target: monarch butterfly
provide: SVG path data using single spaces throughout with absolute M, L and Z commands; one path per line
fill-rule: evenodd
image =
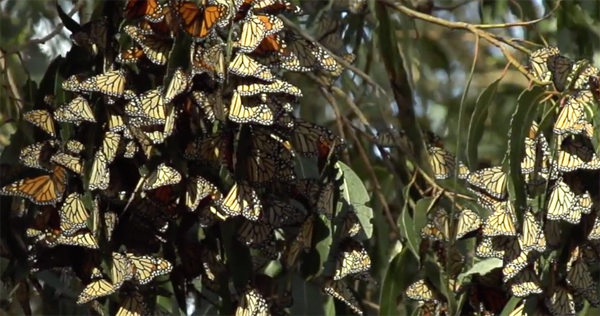
M 143 20 L 139 22 L 139 27 L 143 30 L 144 34 L 151 34 L 160 36 L 164 38 L 176 38 L 179 33 L 180 28 L 179 27 L 178 22 L 175 21 L 175 17 L 173 13 L 173 9 L 169 3 L 164 3 L 160 8 L 161 15 L 163 16 L 162 21 L 155 23 L 147 20 Z
M 122 254 L 117 252 L 113 252 L 112 255 L 111 273 L 110 277 L 113 285 L 116 287 L 120 287 L 124 282 L 132 279 L 133 275 L 133 268 L 132 264 L 126 256 Z
M 286 247 L 283 254 L 282 263 L 286 269 L 290 269 L 295 265 L 297 258 L 300 253 L 300 250 L 302 250 L 302 240 L 296 238 Z
M 153 280 L 156 277 L 170 273 L 172 269 L 172 264 L 168 261 L 164 259 L 159 258 L 150 256 L 138 256 L 131 253 L 126 253 L 126 256 L 133 265 L 133 279 L 137 281 L 140 285 L 146 284 Z
M 102 151 L 97 151 L 94 156 L 94 157 L 90 173 L 90 176 L 88 184 L 88 189 L 92 191 L 95 190 L 104 190 L 108 189 L 110 179 L 110 175 L 109 162 L 105 155 Z
M 83 165 L 82 160 L 78 157 L 73 156 L 62 152 L 58 152 L 51 157 L 50 162 L 55 164 L 60 165 L 66 168 L 80 176 L 84 175 L 83 174 Z
M 532 75 L 533 75 L 538 79 L 544 82 L 548 82 L 549 83 L 552 77 L 552 74 L 549 70 L 548 64 L 550 57 L 560 55 L 560 50 L 556 47 L 545 47 L 534 52 L 530 55 L 529 60 Z
M 119 147 L 121 139 L 121 135 L 115 132 L 109 131 L 105 132 L 100 151 L 106 158 L 109 163 L 113 162 L 118 152 Z
M 487 237 L 504 236 L 517 236 L 518 233 L 516 227 L 517 221 L 514 206 L 510 201 L 506 201 L 499 204 L 496 209 L 485 221 L 482 226 L 482 232 L 483 236 Z
M 54 120 L 51 114 L 46 110 L 32 110 L 27 112 L 23 115 L 23 119 L 41 129 L 49 135 L 54 138 L 56 137 L 56 129 Z
M 189 1 L 174 0 L 170 3 L 174 4 L 174 12 L 178 15 L 182 28 L 193 37 L 198 38 L 203 38 L 207 36 L 212 32 L 214 27 L 228 14 L 228 7 L 221 3 L 213 5 L 204 5 L 200 7 L 193 2 Z
M 341 23 L 341 19 L 340 19 L 329 14 L 322 15 L 320 20 L 316 22 L 315 38 L 318 39 L 318 42 L 331 51 L 336 52 L 343 50 L 343 43 Z
M 316 204 L 316 210 L 318 214 L 322 214 L 326 216 L 330 221 L 333 217 L 334 193 L 336 187 L 333 182 L 328 182 L 323 185 L 318 197 Z
M 200 91 L 192 91 L 192 97 L 195 103 L 201 108 L 203 112 L 205 117 L 211 122 L 213 122 L 217 119 L 221 121 L 225 121 L 226 115 L 228 110 L 225 106 L 222 95 L 216 91 L 212 93 L 207 93 Z
M 297 87 L 285 81 L 277 79 L 273 82 L 264 84 L 260 83 L 243 83 L 239 84 L 236 88 L 237 92 L 239 92 L 241 96 L 251 96 L 256 95 L 262 93 L 283 93 L 298 97 L 302 97 L 302 91 Z
M 450 240 L 451 235 L 454 234 L 455 239 L 459 239 L 473 231 L 477 230 L 482 224 L 481 218 L 471 210 L 465 209 L 455 214 L 456 221 L 453 233 L 449 230 L 451 229 L 450 217 L 446 210 L 442 208 L 438 208 L 435 213 L 432 220 L 421 230 L 421 236 L 424 238 L 428 238 L 439 241 L 446 241 Z
M 563 91 L 566 87 L 571 70 L 573 66 L 573 62 L 569 58 L 559 55 L 549 56 L 547 63 L 548 69 L 552 75 L 552 80 L 555 87 L 557 91 Z
M 580 91 L 572 95 L 567 96 L 565 103 L 560 112 L 553 127 L 553 132 L 558 135 L 562 135 L 568 133 L 575 134 L 579 134 L 582 130 L 580 122 L 585 116 L 585 106 L 593 101 L 593 97 L 589 91 Z
M 264 13 L 271 14 L 277 14 L 283 12 L 289 12 L 295 14 L 302 14 L 302 9 L 299 7 L 285 0 L 245 0 L 242 5 L 243 6 L 249 4 L 254 12 Z
M 124 16 L 126 20 L 131 20 L 142 17 L 147 20 L 153 23 L 157 23 L 163 20 L 164 16 L 161 9 L 159 3 L 155 0 L 128 0 L 124 10 Z
M 566 266 L 567 268 L 567 272 L 566 281 L 568 285 L 575 289 L 576 293 L 582 293 L 586 298 L 590 296 L 590 302 L 597 301 L 599 300 L 595 297 L 596 284 L 588 267 L 582 260 L 581 253 L 577 247 L 571 254 Z M 589 293 L 592 295 L 585 295 Z
M 588 240 L 592 241 L 600 239 L 600 216 L 596 216 L 596 218 L 594 222 L 593 227 L 588 236 L 587 235 Z
M 190 59 L 192 64 L 192 75 L 206 73 L 214 80 L 220 82 L 224 82 L 227 69 L 226 70 L 225 56 L 223 52 L 225 48 L 225 44 L 217 44 L 205 49 L 198 44 L 192 46 Z
M 68 153 L 76 155 L 76 154 L 80 154 L 85 148 L 85 146 L 80 142 L 76 140 L 72 139 L 67 141 L 65 146 Z
M 589 83 L 591 78 L 598 75 L 600 73 L 600 69 L 596 67 L 588 60 L 582 59 L 574 63 L 571 71 L 567 79 L 567 86 L 573 85 L 573 90 L 582 90 L 588 88 Z M 575 82 L 572 81 L 575 80 Z
M 70 235 L 81 229 L 85 228 L 87 226 L 87 222 L 90 217 L 90 213 L 85 207 L 83 203 L 81 195 L 77 193 L 70 193 L 66 198 L 62 206 L 59 211 L 60 219 L 60 228 L 64 234 Z
M 267 302 L 263 296 L 255 289 L 247 285 L 241 296 L 241 298 L 239 302 L 235 312 L 235 316 L 267 315 L 268 310 L 268 306 Z
M 114 212 L 107 212 L 105 213 L 104 214 L 104 225 L 105 233 L 107 241 L 111 242 L 112 235 L 116 226 L 118 222 L 118 215 Z
M 430 286 L 428 281 L 424 279 L 421 279 L 409 285 L 405 292 L 407 297 L 413 300 L 425 302 L 430 302 L 437 301 L 436 295 Z
M 116 313 L 116 316 L 135 316 L 148 315 L 148 308 L 145 302 L 144 297 L 138 292 L 136 291 L 126 297 L 123 301 Z
M 321 70 L 319 71 L 325 79 L 329 86 L 333 85 L 337 79 L 341 76 L 343 72 L 346 68 L 341 64 L 337 62 L 336 63 L 334 67 L 335 69 L 331 71 L 325 71 Z M 357 55 L 349 53 L 351 54 L 344 54 L 340 57 L 349 64 L 354 64 Z
M 283 29 L 284 27 L 283 21 L 279 18 L 273 15 L 265 15 L 255 14 L 250 10 L 242 22 L 242 27 L 239 40 L 233 46 L 238 48 L 240 52 L 247 53 L 252 53 L 266 36 L 277 33 Z
M 506 188 L 507 180 L 507 174 L 503 171 L 501 166 L 497 166 L 495 167 L 487 168 L 476 171 L 469 173 L 466 179 L 468 184 L 477 188 L 492 196 L 493 197 L 501 200 L 505 198 L 507 194 Z M 477 191 L 474 192 L 478 193 Z
M 184 157 L 187 159 L 193 159 L 198 160 L 213 167 L 220 168 L 223 163 L 229 166 L 233 166 L 232 157 L 232 134 L 226 130 L 221 130 L 216 133 L 202 136 L 188 145 L 184 153 Z
M 530 208 L 529 210 L 524 213 L 524 221 L 522 227 L 522 231 L 518 238 L 520 239 L 521 244 L 524 251 L 530 251 L 532 248 L 539 252 L 545 252 L 546 244 L 544 232 L 540 224 L 537 222 L 535 217 Z
M 81 31 L 77 31 L 71 34 L 70 38 L 75 45 L 81 46 L 89 50 L 93 56 L 97 55 L 99 51 L 105 51 L 107 27 L 108 23 L 106 16 L 101 18 L 93 20 L 83 25 Z
M 79 85 L 80 91 L 89 92 L 98 92 L 109 96 L 116 97 L 122 97 L 124 93 L 125 89 L 126 81 L 126 73 L 124 69 L 119 69 L 106 72 L 102 74 L 91 77 L 85 80 Z
M 548 297 L 545 298 L 545 305 L 547 309 L 551 312 L 553 316 L 574 316 L 576 313 L 576 306 L 578 305 L 575 301 L 576 297 L 568 291 L 566 287 L 562 285 L 555 285 L 550 288 Z
M 429 158 L 429 162 L 433 170 L 436 179 L 446 179 L 454 174 L 455 166 L 455 157 L 450 153 L 444 149 L 439 147 L 432 146 L 428 146 Z M 469 172 L 468 168 L 461 162 L 459 162 L 458 175 L 459 179 L 464 179 L 468 176 Z
M 328 281 L 331 283 L 325 284 L 323 289 L 325 293 L 341 301 L 347 305 L 351 310 L 360 315 L 364 314 L 356 298 L 347 285 L 342 281 Z
M 304 221 L 300 228 L 300 231 L 296 237 L 296 240 L 299 240 L 301 245 L 305 252 L 309 252 L 312 246 L 312 241 L 314 228 L 316 217 L 314 214 L 310 214 Z
M 331 154 L 339 154 L 345 147 L 345 141 L 341 138 L 335 135 L 328 129 L 300 119 L 295 119 L 294 130 L 291 136 L 291 143 L 294 151 L 301 155 L 309 158 L 317 156 L 320 162 L 326 161 Z
M 376 137 L 374 137 L 374 141 L 379 145 L 385 147 L 396 147 L 407 148 L 408 144 L 406 133 L 401 130 L 391 129 L 388 131 L 378 132 Z
M 126 143 L 124 148 L 123 157 L 126 158 L 130 159 L 134 157 L 137 152 L 139 151 L 139 147 L 134 140 L 131 140 Z
M 162 87 L 159 86 L 155 89 L 149 90 L 141 94 L 138 98 L 131 101 L 125 106 L 125 113 L 134 117 L 140 117 L 144 125 L 165 124 L 166 120 L 165 101 L 162 92 Z
M 117 56 L 115 60 L 117 63 L 124 64 L 132 64 L 136 63 L 142 59 L 145 55 L 143 50 L 141 46 L 133 46 L 123 51 L 118 55 Z
M 114 286 L 111 282 L 105 279 L 98 279 L 100 280 L 95 280 L 85 286 L 85 287 L 78 297 L 77 304 L 84 304 L 91 301 L 101 297 L 107 296 L 115 293 L 118 287 Z
M 95 123 L 96 122 L 93 111 L 88 102 L 85 98 L 80 95 L 72 100 L 68 103 L 60 106 L 54 113 L 55 120 L 59 122 L 72 123 L 78 125 L 83 121 Z
M 66 91 L 73 92 L 80 92 L 80 86 L 83 80 L 84 80 L 83 75 L 79 74 L 75 74 L 77 75 L 72 75 L 65 80 L 61 84 L 62 89 Z
M 20 151 L 19 160 L 24 166 L 44 170 L 49 170 L 46 166 L 50 158 L 55 151 L 56 147 L 58 146 L 58 142 L 55 140 L 49 140 L 40 142 L 27 146 Z
M 81 229 L 72 235 L 68 236 L 61 233 L 61 234 L 57 236 L 56 241 L 57 244 L 77 246 L 83 247 L 91 249 L 98 249 L 99 247 L 97 240 L 93 233 L 86 229 Z
M 339 64 L 322 48 L 315 43 L 303 38 L 292 32 L 287 32 L 285 35 L 285 41 L 287 44 L 283 54 L 281 54 L 281 60 L 278 64 L 281 68 L 296 72 L 303 72 L 312 71 L 318 68 L 332 72 L 336 71 Z
M 508 302 L 511 297 L 502 289 L 497 286 L 502 283 L 500 269 L 496 269 L 484 276 L 474 275 L 473 278 L 473 282 L 470 288 L 469 303 L 475 310 L 483 315 L 496 315 L 500 314 L 502 310 Z
M 562 243 L 562 234 L 561 223 L 557 221 L 546 221 L 544 225 L 544 231 L 546 238 L 547 245 L 553 248 L 555 248 L 559 247 Z
M 572 192 L 570 187 L 560 177 L 555 183 L 550 194 L 549 200 L 547 208 L 547 215 L 546 215 L 549 220 L 555 220 L 564 219 L 568 217 L 569 213 L 572 208 L 575 198 L 575 194 Z
M 238 147 L 235 157 L 238 163 L 237 167 L 239 171 L 241 166 L 247 167 L 242 173 L 238 173 L 240 177 L 245 179 L 252 185 L 260 187 L 275 180 L 288 181 L 293 180 L 295 176 L 291 152 L 276 140 L 277 136 L 271 134 L 265 130 L 254 130 L 251 137 L 251 142 L 248 147 L 244 146 Z
M 6 195 L 17 196 L 29 199 L 33 203 L 39 205 L 44 205 L 55 204 L 61 200 L 66 188 L 68 175 L 65 168 L 56 165 L 52 167 L 52 173 L 31 178 L 27 178 L 19 180 L 11 184 L 5 186 L 0 189 L 0 195 Z
M 167 88 L 164 95 L 164 102 L 169 103 L 175 98 L 179 95 L 185 92 L 188 88 L 191 81 L 191 78 L 184 72 L 182 68 L 177 68 L 175 71 Z
M 185 200 L 185 204 L 188 208 L 189 211 L 194 212 L 198 207 L 202 200 L 203 200 L 209 196 L 211 200 L 216 201 L 221 199 L 221 194 L 215 185 L 210 182 L 204 178 L 199 176 L 195 176 L 188 179 L 186 186 Z
M 459 212 L 455 213 L 455 217 L 457 217 L 457 221 L 455 230 L 456 230 L 456 238 L 457 240 L 462 238 L 468 234 L 480 228 L 482 224 L 481 217 L 476 213 L 468 209 L 464 209 Z
M 349 275 L 367 275 L 371 267 L 371 259 L 363 246 L 359 243 L 352 239 L 346 239 L 340 244 L 340 248 L 335 259 L 335 269 L 334 280 L 339 280 Z
M 503 266 L 502 271 L 503 277 L 503 281 L 506 282 L 511 279 L 512 279 L 535 259 L 535 254 L 530 251 L 526 251 L 522 249 L 521 243 L 518 238 L 512 238 L 510 242 L 506 245 L 505 254 L 503 260 Z
M 229 72 L 238 76 L 245 77 L 254 77 L 265 81 L 272 82 L 275 80 L 275 77 L 269 68 L 261 64 L 254 59 L 245 54 L 241 53 L 237 53 L 234 59 L 230 63 L 228 67 Z
M 168 166 L 164 163 L 161 163 L 148 177 L 144 183 L 143 190 L 146 191 L 153 190 L 163 186 L 172 185 L 178 184 L 182 179 L 181 175 L 178 171 L 173 168 Z
M 262 103 L 258 100 L 253 100 L 249 98 L 242 99 L 238 91 L 234 91 L 229 109 L 229 119 L 234 122 L 242 124 L 249 123 L 257 123 L 263 125 L 272 125 L 274 122 L 274 113 L 267 104 Z
M 149 124 L 146 120 L 142 118 L 136 117 L 129 120 L 128 132 L 138 141 L 147 157 L 149 157 L 153 145 L 163 143 L 165 139 L 164 126 L 162 125 Z
M 585 192 L 582 194 L 576 195 L 572 205 L 572 208 L 577 212 L 579 212 L 583 214 L 590 214 L 592 210 L 592 204 L 593 202 L 589 192 Z
M 107 118 L 107 126 L 109 131 L 113 132 L 117 132 L 124 131 L 126 127 L 124 120 L 124 114 L 121 108 L 114 106 L 110 105 L 106 106 Z
M 433 242 L 433 248 L 436 260 L 442 270 L 450 276 L 450 280 L 449 286 L 453 288 L 455 287 L 456 283 L 451 283 L 455 281 L 454 280 L 464 268 L 465 258 L 456 247 L 449 247 L 446 242 Z
M 287 226 L 303 223 L 304 215 L 302 211 L 290 204 L 278 200 L 274 197 L 268 199 L 263 208 L 259 221 L 268 225 L 275 229 Z
M 245 220 L 238 230 L 237 234 L 238 240 L 253 248 L 259 248 L 266 244 L 274 238 L 274 234 L 273 230 L 270 226 L 257 222 Z
M 231 217 L 242 215 L 250 220 L 257 221 L 262 211 L 262 206 L 255 190 L 247 182 L 242 180 L 235 183 L 233 187 L 229 191 L 227 195 L 222 202 L 219 203 L 224 212 Z
M 164 38 L 153 34 L 143 34 L 142 29 L 131 25 L 124 26 L 124 31 L 133 39 L 135 43 L 141 47 L 144 56 L 148 58 L 153 63 L 157 65 L 165 65 L 169 54 L 173 46 L 174 41 L 168 38 Z M 140 52 L 131 51 L 135 52 L 137 57 Z
M 600 161 L 600 160 L 593 150 L 591 144 L 588 142 L 584 142 L 585 139 L 581 138 L 566 138 L 562 143 L 558 152 L 558 156 L 555 164 L 557 169 L 562 172 L 570 172 L 579 169 L 597 169 L 596 166 Z
M 528 297 L 529 295 L 538 294 L 542 294 L 542 289 L 540 285 L 540 280 L 531 267 L 528 267 L 518 273 L 513 279 L 509 281 L 508 286 L 510 293 L 514 296 L 524 298 Z
M 285 56 L 286 53 L 285 50 L 287 47 L 287 45 L 279 34 L 272 34 L 264 37 L 264 38 L 257 47 L 252 54 L 256 56 L 263 58 L 261 59 L 268 58 L 267 60 L 271 60 L 271 58 L 275 58 L 278 56 Z
M 351 208 L 343 217 L 343 223 L 341 227 L 341 237 L 353 237 L 359 234 L 362 230 L 362 226 L 358 217 L 355 211 Z

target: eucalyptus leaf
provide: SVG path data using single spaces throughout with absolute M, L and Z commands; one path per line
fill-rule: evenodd
M 485 275 L 494 269 L 503 267 L 503 260 L 496 258 L 488 258 L 474 264 L 467 272 L 461 273 L 458 277 L 459 280 L 463 280 L 466 277 L 475 274 Z
M 372 222 L 373 216 L 373 209 L 366 204 L 370 202 L 370 195 L 362 181 L 351 168 L 342 162 L 337 162 L 336 165 L 343 174 L 342 195 L 354 209 L 359 219 L 361 225 L 367 238 L 371 238 L 373 233 L 373 226 Z
M 498 78 L 484 90 L 482 92 L 477 99 L 476 104 L 470 119 L 468 132 L 467 153 L 468 165 L 470 170 L 475 170 L 478 164 L 478 146 L 483 136 L 485 129 L 485 123 L 487 119 L 490 107 L 496 94 L 502 78 Z

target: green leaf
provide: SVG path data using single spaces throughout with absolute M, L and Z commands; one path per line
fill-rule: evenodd
M 322 295 L 322 291 L 314 283 L 303 280 L 296 273 L 292 277 L 292 288 L 294 289 L 292 292 L 294 304 L 289 310 L 292 315 L 324 315 L 325 310 L 326 296 Z
M 398 226 L 403 236 L 406 240 L 406 246 L 410 249 L 414 256 L 418 259 L 420 258 L 419 252 L 420 234 L 415 229 L 413 225 L 413 217 L 410 215 L 408 203 L 408 199 L 406 199 L 403 207 L 402 212 L 398 219 Z M 409 193 L 411 186 L 406 186 L 403 191 L 403 194 L 405 197 L 409 197 Z
M 408 248 L 410 249 L 417 259 L 421 260 L 419 253 L 419 246 L 421 243 L 421 229 L 427 224 L 427 212 L 434 201 L 434 198 L 424 198 L 418 201 L 414 209 L 414 212 L 411 217 L 407 203 L 405 206 L 400 217 L 400 231 L 404 232 Z M 411 187 L 406 187 L 405 196 L 408 196 L 408 191 Z
M 514 297 L 513 296 L 505 306 L 500 315 L 501 316 L 509 316 L 518 304 L 518 303 L 522 301 L 522 298 Z
M 70 286 L 66 284 L 55 274 L 47 270 L 36 273 L 36 277 L 41 281 L 53 288 L 61 292 L 67 296 L 71 298 L 77 298 L 79 294 L 73 290 Z
M 62 7 L 59 4 L 57 0 L 56 3 L 56 8 L 61 21 L 67 29 L 73 33 L 76 33 L 82 31 L 82 29 L 81 25 L 74 20 L 67 14 L 63 11 Z
M 481 93 L 477 99 L 475 108 L 473 110 L 469 124 L 467 148 L 467 153 L 468 165 L 470 170 L 475 170 L 478 164 L 478 146 L 484 134 L 485 122 L 488 116 L 489 111 L 488 110 L 497 93 L 498 87 L 502 78 L 499 78 L 492 83 Z
M 503 266 L 503 260 L 496 258 L 488 258 L 474 264 L 469 270 L 459 275 L 458 278 L 459 281 L 463 280 L 467 276 L 475 274 L 485 275 L 495 268 L 499 268 Z
M 411 280 L 411 274 L 407 273 L 407 269 L 416 268 L 418 264 L 408 248 L 404 248 L 401 252 L 396 255 L 389 264 L 387 271 L 384 278 L 379 302 L 380 306 L 379 314 L 384 315 L 399 315 L 406 314 L 406 310 L 398 310 L 398 304 L 397 299 L 409 285 Z M 405 308 L 403 304 L 399 304 L 401 309 Z
M 371 238 L 373 233 L 373 227 L 371 221 L 373 218 L 373 209 L 366 204 L 370 201 L 370 196 L 363 183 L 354 171 L 348 166 L 342 162 L 337 162 L 336 165 L 343 174 L 342 195 L 354 209 L 359 219 L 360 223 L 367 238 Z
M 524 140 L 528 135 L 533 121 L 538 112 L 538 100 L 543 97 L 544 90 L 536 85 L 533 89 L 525 91 L 519 96 L 518 104 L 512 116 L 510 124 L 510 131 L 508 155 L 509 159 L 509 168 L 508 177 L 510 194 L 515 200 L 515 209 L 520 223 L 522 223 L 523 216 L 523 212 L 527 206 L 527 196 L 524 179 L 521 170 L 521 164 L 522 160 L 525 155 Z

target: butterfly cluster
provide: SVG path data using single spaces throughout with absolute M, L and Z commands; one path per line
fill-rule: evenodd
M 553 84 L 556 90 L 562 93 L 557 107 L 556 118 L 547 129 L 550 133 L 545 135 L 534 120 L 524 141 L 524 154 L 519 167 L 525 184 L 527 202 L 525 209 L 517 209 L 514 198 L 509 190 L 510 177 L 505 166 L 497 166 L 471 171 L 444 148 L 440 138 L 428 132 L 426 142 L 432 171 L 436 179 L 447 179 L 455 176 L 466 181 L 466 188 L 476 195 L 477 208 L 452 208 L 439 204 L 431 207 L 426 225 L 421 229 L 421 262 L 431 257 L 449 281 L 443 292 L 435 284 L 437 280 L 429 278 L 420 278 L 406 289 L 406 297 L 419 302 L 419 315 L 449 315 L 447 295 L 459 295 L 468 291 L 468 304 L 460 310 L 465 314 L 499 315 L 512 297 L 523 298 L 522 304 L 509 315 L 514 316 L 535 312 L 535 315 L 574 315 L 584 307 L 584 301 L 595 307 L 599 305 L 598 279 L 593 277 L 600 255 L 600 156 L 598 150 L 598 127 L 593 125 L 598 106 L 598 84 L 600 70 L 584 59 L 574 63 L 551 47 L 535 51 L 530 57 L 532 75 L 541 81 Z M 496 257 L 501 266 L 485 273 L 475 274 L 459 284 L 460 274 L 468 270 L 464 248 L 469 241 L 474 241 L 475 263 Z M 403 132 L 384 132 L 375 139 L 382 146 L 407 147 L 408 143 Z M 522 214 L 522 221 L 518 220 L 517 212 Z
M 288 29 L 278 14 L 300 14 L 301 9 L 284 0 L 207 1 L 200 4 L 189 1 L 128 0 L 115 12 L 103 11 L 105 15 L 72 31 L 73 48 L 66 58 L 56 58 L 43 81 L 36 95 L 33 109 L 23 114 L 24 120 L 34 125 L 35 142 L 20 149 L 19 161 L 22 167 L 3 165 L 1 195 L 13 210 L 13 218 L 26 218 L 30 271 L 52 270 L 68 271 L 83 287 L 76 302 L 96 307 L 116 292 L 121 298 L 116 315 L 159 313 L 155 301 L 167 279 L 184 289 L 193 286 L 191 282 L 200 278 L 203 289 L 234 299 L 236 315 L 284 315 L 293 302 L 290 289 L 281 290 L 263 269 L 275 260 L 288 271 L 298 270 L 303 254 L 314 250 L 313 230 L 338 217 L 341 223 L 331 260 L 335 267 L 322 283 L 324 292 L 345 302 L 355 313 L 363 313 L 356 299 L 342 279 L 349 276 L 368 281 L 371 260 L 362 244 L 355 239 L 362 227 L 354 210 L 335 215 L 341 179 L 335 163 L 338 153 L 346 147 L 344 141 L 325 128 L 295 117 L 292 111 L 303 91 L 283 79 L 282 72 L 325 71 L 333 81 L 344 69 L 325 49 Z M 236 252 L 246 254 L 247 283 L 232 290 L 226 285 L 241 262 L 234 263 Z M 297 171 L 300 164 L 319 170 L 311 179 Z

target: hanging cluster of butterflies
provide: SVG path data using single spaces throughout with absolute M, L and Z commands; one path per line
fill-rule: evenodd
M 524 155 L 520 167 L 526 186 L 527 208 L 519 211 L 509 193 L 509 177 L 503 165 L 471 171 L 444 148 L 438 137 L 428 132 L 426 142 L 435 179 L 447 179 L 455 176 L 466 181 L 467 189 L 476 194 L 478 209 L 453 209 L 447 205 L 432 207 L 428 215 L 428 221 L 421 231 L 421 260 L 431 257 L 449 281 L 442 292 L 435 277 L 420 278 L 406 289 L 406 297 L 419 302 L 419 315 L 449 315 L 447 295 L 467 293 L 469 302 L 461 310 L 463 314 L 484 315 L 500 315 L 511 297 L 523 298 L 521 304 L 509 315 L 574 315 L 587 304 L 598 307 L 600 303 L 600 293 L 597 286 L 598 262 L 600 255 L 600 155 L 598 147 L 598 126 L 593 124 L 598 108 L 598 86 L 600 71 L 585 59 L 574 63 L 560 54 L 557 48 L 544 48 L 532 54 L 530 60 L 533 75 L 540 80 L 554 85 L 557 90 L 563 92 L 555 121 L 549 128 L 552 132 L 550 144 L 534 120 L 524 141 Z M 476 262 L 490 258 L 501 259 L 501 266 L 483 274 L 473 274 L 468 281 L 458 284 L 459 274 L 467 271 L 465 248 L 469 240 L 475 240 L 474 251 Z M 380 133 L 376 140 L 381 146 L 408 146 L 404 133 Z M 522 221 L 518 220 L 517 211 L 522 214 Z
M 20 149 L 19 163 L 27 168 L 3 165 L 1 194 L 12 210 L 14 218 L 27 218 L 25 237 L 30 242 L 28 263 L 33 271 L 64 270 L 82 282 L 77 304 L 90 304 L 100 314 L 109 297 L 119 296 L 116 315 L 143 315 L 162 312 L 155 302 L 165 282 L 172 281 L 176 290 L 192 291 L 192 280 L 201 279 L 202 288 L 221 295 L 232 295 L 237 315 L 284 315 L 293 302 L 290 289 L 274 290 L 278 286 L 262 287 L 268 277 L 262 270 L 273 261 L 280 261 L 287 271 L 298 270 L 303 254 L 314 250 L 314 227 L 342 216 L 342 226 L 331 260 L 335 267 L 322 283 L 324 292 L 346 303 L 356 313 L 363 314 L 357 300 L 343 279 L 349 276 L 368 281 L 371 259 L 356 237 L 362 228 L 353 209 L 341 215 L 335 213 L 341 179 L 335 161 L 338 153 L 346 147 L 344 141 L 325 128 L 293 116 L 292 109 L 303 91 L 282 78 L 282 71 L 305 72 L 318 70 L 339 77 L 343 68 L 324 48 L 287 29 L 278 14 L 299 14 L 302 10 L 285 0 L 210 1 L 199 4 L 189 1 L 127 0 L 117 14 L 108 14 L 77 29 L 71 36 L 74 46 L 66 58 L 59 57 L 51 66 L 34 101 L 34 108 L 23 115 L 25 121 L 34 125 L 35 143 Z M 231 291 L 224 286 L 241 265 L 251 271 L 246 284 Z M 297 172 L 299 166 L 314 166 L 317 176 L 308 179 Z M 235 262 L 235 253 L 246 253 L 248 262 Z

